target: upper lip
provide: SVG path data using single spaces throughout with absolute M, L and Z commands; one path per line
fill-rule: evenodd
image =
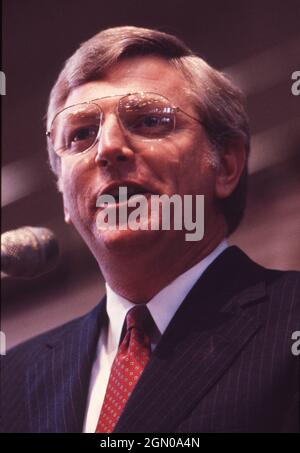
M 136 191 L 136 193 L 146 193 L 153 192 L 150 190 L 144 185 L 135 181 L 125 180 L 123 181 L 118 181 L 112 182 L 104 186 L 98 195 L 99 196 L 106 194 L 110 194 L 114 195 L 118 193 L 119 189 L 119 187 L 125 187 L 128 189 L 132 188 L 132 189 Z

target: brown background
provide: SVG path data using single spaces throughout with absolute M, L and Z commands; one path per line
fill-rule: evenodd
M 255 260 L 269 267 L 283 269 L 300 269 L 300 97 L 291 94 L 291 73 L 300 69 L 300 0 L 248 0 L 212 0 L 208 1 L 153 0 L 149 2 L 133 0 L 51 0 L 4 0 L 3 5 L 3 56 L 1 68 L 7 77 L 7 93 L 2 100 L 2 232 L 25 225 L 42 225 L 52 228 L 59 238 L 61 249 L 61 261 L 55 271 L 35 280 L 27 281 L 8 279 L 2 280 L 2 330 L 6 333 L 8 347 L 85 312 L 97 303 L 104 291 L 103 282 L 95 261 L 75 231 L 64 225 L 61 200 L 55 189 L 54 181 L 46 162 L 44 118 L 49 91 L 64 61 L 80 43 L 103 28 L 119 25 L 133 25 L 159 28 L 177 35 L 215 67 L 226 70 L 247 94 L 253 139 L 250 163 L 250 186 L 247 211 L 243 223 L 230 241 L 239 245 Z

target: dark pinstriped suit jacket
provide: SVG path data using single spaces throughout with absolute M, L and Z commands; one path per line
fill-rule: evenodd
M 198 281 L 177 311 L 150 360 L 122 414 L 116 427 L 115 432 L 289 432 L 299 431 L 299 358 L 291 354 L 292 332 L 300 329 L 300 274 L 296 272 L 283 272 L 267 270 L 254 263 L 236 247 L 230 247 L 219 256 Z M 82 432 L 91 369 L 101 326 L 106 322 L 105 298 L 92 312 L 83 317 L 27 342 L 15 348 L 2 358 L 1 381 L 2 400 L 1 414 L 2 432 Z

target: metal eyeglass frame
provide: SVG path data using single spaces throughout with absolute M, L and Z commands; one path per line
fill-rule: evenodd
M 168 98 L 158 93 L 154 92 L 146 92 L 142 91 L 140 92 L 130 92 L 126 94 L 105 96 L 80 103 L 73 104 L 66 107 L 56 113 L 51 121 L 50 128 L 46 131 L 46 135 L 49 140 L 51 140 L 52 147 L 54 151 L 57 155 L 61 157 L 64 153 L 61 154 L 55 151 L 51 137 L 51 132 L 53 124 L 55 120 L 60 114 L 66 110 L 77 106 L 94 104 L 99 110 L 100 116 L 99 130 L 92 145 L 91 145 L 85 150 L 74 154 L 82 154 L 87 152 L 93 148 L 96 145 L 100 138 L 102 129 L 102 125 L 104 117 L 103 111 L 101 107 L 97 102 L 105 99 L 109 99 L 117 97 L 121 97 L 115 107 L 116 115 L 118 122 L 122 129 L 125 135 L 132 132 L 128 129 L 127 129 L 120 118 L 119 111 L 119 107 L 120 103 L 124 98 L 135 95 L 154 95 L 162 98 L 170 103 L 170 107 L 176 112 L 181 112 L 189 118 L 195 121 L 199 124 L 203 124 L 201 120 L 193 116 L 186 112 L 178 106 L 174 106 Z M 146 138 L 141 138 L 142 141 L 150 141 L 156 139 L 144 137 Z M 176 116 L 175 118 L 174 126 L 170 133 L 174 131 L 176 127 Z M 65 153 L 67 155 L 71 154 Z

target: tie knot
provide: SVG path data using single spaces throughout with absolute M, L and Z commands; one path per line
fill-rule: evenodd
M 146 305 L 137 305 L 129 310 L 126 316 L 126 328 L 128 332 L 131 328 L 135 328 L 147 334 L 150 333 L 154 323 L 153 319 Z

